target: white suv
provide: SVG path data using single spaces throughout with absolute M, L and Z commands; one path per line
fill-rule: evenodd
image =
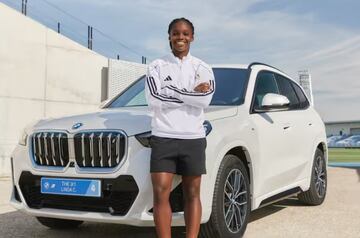
M 239 237 L 244 233 L 251 211 L 280 199 L 298 194 L 299 200 L 311 205 L 319 205 L 324 201 L 327 185 L 327 149 L 324 123 L 309 102 L 300 86 L 288 76 L 276 68 L 260 63 L 253 63 L 249 65 L 220 65 L 213 68 L 217 84 L 217 88 L 210 106 L 206 111 L 206 119 L 204 126 L 207 136 L 206 162 L 207 174 L 203 176 L 201 188 L 201 197 L 203 209 L 201 233 L 201 237 Z M 86 221 L 117 223 L 139 226 L 153 226 L 152 205 L 152 188 L 149 171 L 150 150 L 149 146 L 150 130 L 150 118 L 144 95 L 144 76 L 94 114 L 93 113 L 40 121 L 36 124 L 27 128 L 12 156 L 14 186 L 11 201 L 13 206 L 34 216 L 43 224 L 52 228 L 66 228 L 75 227 Z M 176 175 L 170 199 L 173 215 L 173 226 L 184 226 L 181 178 Z

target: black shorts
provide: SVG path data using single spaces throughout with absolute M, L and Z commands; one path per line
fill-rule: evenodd
M 184 139 L 166 138 L 162 137 L 152 136 L 150 143 L 152 149 L 151 154 L 150 173 L 159 172 L 165 172 L 188 176 L 197 176 L 202 174 L 206 174 L 205 156 L 206 142 L 206 138 L 192 139 Z

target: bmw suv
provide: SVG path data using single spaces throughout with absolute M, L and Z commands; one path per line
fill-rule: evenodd
M 284 198 L 296 195 L 301 202 L 311 205 L 319 205 L 325 200 L 327 185 L 327 149 L 324 123 L 311 105 L 302 88 L 286 74 L 271 66 L 260 63 L 253 63 L 248 65 L 221 65 L 213 66 L 217 87 L 210 106 L 205 111 L 204 129 L 207 137 L 206 162 L 207 174 L 203 175 L 201 187 L 202 213 L 201 237 L 239 237 L 244 234 L 251 211 Z M 53 119 L 41 120 L 26 128 L 11 158 L 12 165 L 13 185 L 11 203 L 14 207 L 35 217 L 44 225 L 53 228 L 75 228 L 85 221 L 126 224 L 137 226 L 154 226 L 152 211 L 152 188 L 149 170 L 150 150 L 149 140 L 151 136 L 150 117 L 144 94 L 144 77 L 140 78 L 96 112 Z M 184 212 L 180 176 L 175 176 L 170 201 L 173 213 L 172 226 L 184 226 Z

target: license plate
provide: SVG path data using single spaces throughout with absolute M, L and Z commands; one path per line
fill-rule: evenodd
M 96 197 L 101 197 L 101 180 L 76 179 L 54 178 L 50 178 L 42 177 L 41 180 L 41 194 L 51 194 L 64 195 L 75 196 Z

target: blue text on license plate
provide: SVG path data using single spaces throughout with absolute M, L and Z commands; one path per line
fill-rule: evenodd
M 42 177 L 41 180 L 41 193 L 46 194 L 68 195 L 73 196 L 101 197 L 101 180 L 77 179 L 54 178 L 50 178 Z

